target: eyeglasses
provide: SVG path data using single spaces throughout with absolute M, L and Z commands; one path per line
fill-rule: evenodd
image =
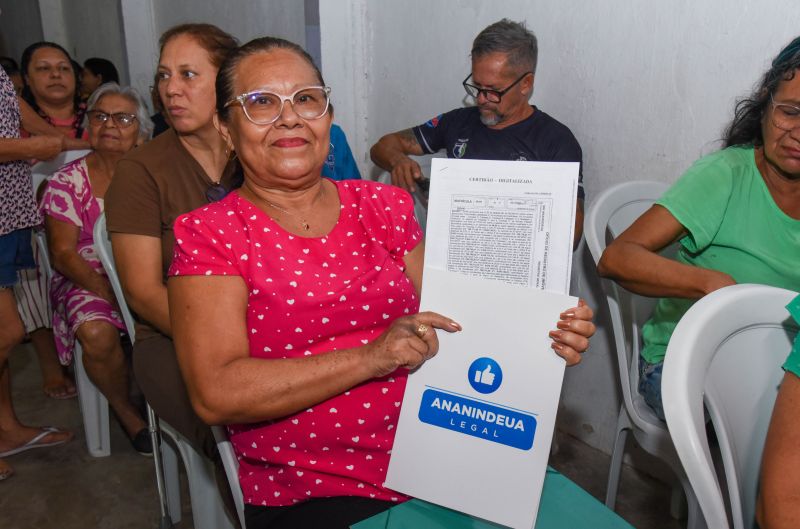
M 119 128 L 126 128 L 132 125 L 137 119 L 136 114 L 120 113 L 109 114 L 99 110 L 92 110 L 87 113 L 89 120 L 92 124 L 99 125 L 105 124 L 110 118 Z
M 327 113 L 329 106 L 329 97 L 331 89 L 329 87 L 313 86 L 299 89 L 289 96 L 283 96 L 272 92 L 259 90 L 242 94 L 224 104 L 226 108 L 231 105 L 238 102 L 241 106 L 248 120 L 257 125 L 267 125 L 276 122 L 282 113 L 286 101 L 290 102 L 295 113 L 304 120 L 314 120 L 320 118 Z
M 773 107 L 772 118 L 773 125 L 778 128 L 785 131 L 790 131 L 800 127 L 800 107 L 785 103 L 778 103 L 773 100 L 771 95 L 771 103 Z
M 494 103 L 500 103 L 503 95 L 507 93 L 516 85 L 529 74 L 534 74 L 530 71 L 525 73 L 503 90 L 485 89 L 469 83 L 467 82 L 473 74 L 471 73 L 466 77 L 462 83 L 463 86 L 468 95 L 476 99 L 478 98 L 480 94 L 483 94 L 487 101 Z
M 206 197 L 209 202 L 216 202 L 223 199 L 228 194 L 228 190 L 220 183 L 216 183 L 207 188 L 205 194 Z

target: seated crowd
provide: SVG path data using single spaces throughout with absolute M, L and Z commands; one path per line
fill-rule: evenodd
M 460 332 L 461 326 L 447 315 L 419 311 L 425 241 L 410 197 L 424 175 L 410 156 L 443 151 L 454 158 L 583 162 L 581 148 L 570 129 L 530 103 L 537 61 L 537 38 L 522 24 L 504 19 L 485 28 L 472 42 L 472 70 L 462 85 L 477 105 L 453 110 L 415 127 L 382 136 L 369 152 L 375 164 L 391 173 L 393 187 L 362 180 L 343 132 L 335 125 L 331 91 L 311 57 L 298 44 L 266 36 L 240 46 L 235 38 L 211 24 L 182 24 L 162 34 L 152 96 L 164 131 L 155 137 L 145 101 L 133 88 L 120 86 L 117 70 L 106 59 L 86 59 L 83 71 L 57 43 L 39 42 L 26 48 L 19 68 L 4 59 L 0 100 L 0 406 L 0 482 L 14 472 L 2 458 L 32 448 L 54 446 L 71 440 L 71 432 L 27 427 L 17 419 L 11 401 L 7 354 L 28 333 L 39 355 L 46 392 L 57 399 L 76 394 L 67 370 L 77 339 L 88 376 L 106 398 L 137 452 L 153 452 L 146 424 L 131 394 L 118 302 L 126 302 L 138 320 L 131 358 L 133 378 L 158 416 L 216 464 L 221 462 L 209 425 L 225 424 L 237 457 L 248 528 L 347 527 L 409 498 L 383 486 L 407 375 L 438 352 L 437 332 Z M 778 54 L 756 91 L 737 106 L 723 149 L 696 162 L 658 202 L 608 247 L 597 270 L 635 293 L 661 298 L 643 330 L 640 392 L 663 420 L 660 385 L 665 347 L 677 322 L 695 300 L 726 285 L 750 281 L 800 291 L 800 142 L 800 37 Z M 764 528 L 789 527 L 794 519 L 800 472 L 780 472 L 784 464 L 800 465 L 795 449 L 800 432 L 790 418 L 798 402 L 798 347 L 790 356 L 767 443 L 759 515 Z M 592 309 L 582 302 L 565 309 L 550 335 L 554 351 L 570 365 L 578 364 L 595 330 Z M 125 300 L 116 300 L 94 247 L 93 226 L 104 211 Z M 31 183 L 31 161 L 51 159 L 63 151 L 86 148 L 91 151 L 58 170 L 49 180 L 37 205 Z M 31 247 L 32 231 L 43 224 L 54 271 L 49 286 Z M 583 234 L 583 184 L 577 195 L 576 245 Z M 658 254 L 677 242 L 677 260 Z

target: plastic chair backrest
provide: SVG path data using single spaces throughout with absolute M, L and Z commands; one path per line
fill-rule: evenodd
M 607 245 L 626 229 L 660 197 L 667 190 L 668 185 L 660 182 L 642 181 L 632 181 L 618 184 L 606 189 L 597 196 L 588 209 L 584 225 L 584 234 L 586 242 L 595 263 L 598 263 Z M 638 361 L 640 345 L 640 329 L 652 312 L 656 300 L 631 294 L 611 280 L 602 280 L 601 282 L 607 301 L 614 334 L 622 392 L 625 406 L 635 422 L 642 409 L 637 413 L 633 397 L 638 390 Z
M 788 290 L 761 285 L 741 284 L 718 290 L 695 303 L 679 322 L 668 345 L 662 380 L 662 393 L 667 423 L 678 454 L 697 497 L 709 528 L 729 528 L 724 498 L 710 453 L 705 424 L 704 400 L 718 438 L 727 482 L 733 527 L 737 529 L 752 529 L 755 525 L 755 506 L 762 452 L 772 410 L 783 373 L 781 366 L 790 350 L 793 338 L 797 331 L 785 307 L 798 294 Z
M 238 471 L 239 465 L 232 444 L 229 439 L 225 426 L 211 426 L 212 430 L 231 491 L 239 520 L 242 528 L 245 529 L 244 506 L 243 495 L 238 477 Z
M 31 167 L 33 188 L 35 194 L 42 182 L 47 179 L 63 166 L 72 161 L 87 155 L 92 150 L 72 150 L 68 151 L 64 151 L 51 160 L 38 162 Z
M 111 246 L 107 231 L 105 214 L 103 212 L 97 220 L 93 229 L 93 234 L 94 244 L 102 264 L 106 272 L 117 300 L 126 330 L 132 343 L 135 343 L 135 328 L 133 316 L 125 300 L 124 292 L 121 285 L 116 269 Z

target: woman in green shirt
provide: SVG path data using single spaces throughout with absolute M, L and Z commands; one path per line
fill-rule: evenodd
M 628 290 L 646 296 L 660 297 L 652 316 L 642 329 L 644 345 L 641 355 L 639 391 L 660 418 L 664 419 L 661 397 L 661 370 L 668 341 L 680 318 L 697 299 L 720 288 L 737 283 L 759 283 L 800 291 L 800 196 L 800 74 L 800 40 L 799 36 L 779 53 L 753 94 L 737 104 L 734 117 L 725 134 L 725 148 L 699 160 L 648 210 L 607 248 L 598 266 L 599 275 L 615 280 Z M 678 255 L 676 261 L 659 255 L 659 251 L 677 241 Z

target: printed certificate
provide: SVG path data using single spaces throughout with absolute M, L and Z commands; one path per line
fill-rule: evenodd
M 569 291 L 579 165 L 575 162 L 525 162 L 445 159 L 435 158 L 432 162 L 426 238 L 425 267 L 502 281 L 506 283 L 565 293 Z
M 389 488 L 515 529 L 532 529 L 535 524 L 554 428 L 565 363 L 550 347 L 549 331 L 553 330 L 561 312 L 577 305 L 577 299 L 566 295 L 569 289 L 578 177 L 578 163 L 499 162 L 433 159 L 421 309 L 438 312 L 461 323 L 464 330 L 453 335 L 439 330 L 440 353 L 409 376 L 386 482 Z

